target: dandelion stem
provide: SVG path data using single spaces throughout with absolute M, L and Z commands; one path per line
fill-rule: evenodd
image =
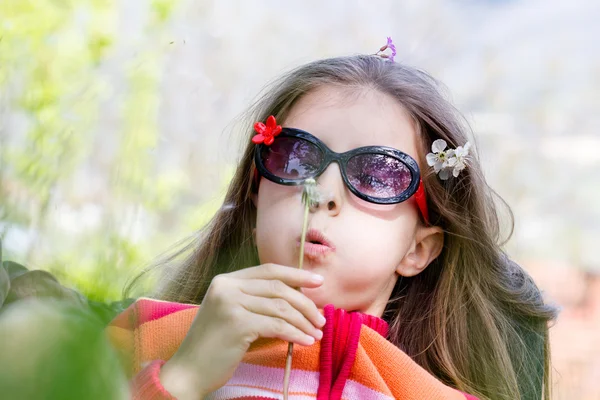
M 286 360 L 285 372 L 284 377 L 284 381 L 283 398 L 284 400 L 288 400 L 289 385 L 291 369 L 292 364 L 293 344 L 291 341 L 288 345 L 288 350 Z
M 319 201 L 314 197 L 317 197 L 316 192 L 316 182 L 312 179 L 306 179 L 302 195 L 302 201 L 304 204 L 304 214 L 303 223 L 300 246 L 299 263 L 299 269 L 303 269 L 304 251 L 304 247 L 306 239 L 306 234 L 308 223 L 309 210 L 311 205 L 316 201 Z M 288 400 L 288 395 L 292 363 L 293 349 L 293 344 L 291 341 L 288 345 L 288 349 L 285 368 L 284 377 L 283 399 Z
M 304 217 L 303 222 L 303 226 L 301 238 L 300 249 L 299 264 L 299 269 L 302 270 L 303 268 L 304 253 L 304 249 L 306 238 L 307 225 L 308 225 L 309 206 L 308 201 L 305 205 Z

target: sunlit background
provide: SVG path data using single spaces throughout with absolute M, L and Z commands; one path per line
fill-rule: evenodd
M 600 2 L 593 0 L 547 1 L 452 1 L 448 0 L 368 1 L 94 0 L 0 0 L 0 231 L 4 244 L 4 258 L 22 263 L 31 269 L 46 269 L 90 298 L 104 301 L 119 299 L 124 282 L 160 253 L 204 225 L 219 206 L 240 150 L 241 115 L 265 84 L 284 71 L 317 58 L 375 52 L 391 35 L 399 51 L 395 61 L 416 65 L 441 80 L 473 128 L 489 183 L 507 200 L 515 214 L 515 232 L 506 247 L 511 256 L 533 275 L 548 299 L 563 308 L 556 325 L 551 329 L 556 399 L 600 399 L 600 387 L 600 225 Z

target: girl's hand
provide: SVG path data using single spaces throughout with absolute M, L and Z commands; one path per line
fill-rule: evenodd
M 322 328 L 326 321 L 314 303 L 295 287 L 315 288 L 323 284 L 323 278 L 307 271 L 275 264 L 264 264 L 217 276 L 212 281 L 190 329 L 176 353 L 161 369 L 160 378 L 162 384 L 171 394 L 181 400 L 188 399 L 198 400 L 224 385 L 230 378 L 251 344 L 260 337 L 275 338 L 307 346 L 322 338 Z

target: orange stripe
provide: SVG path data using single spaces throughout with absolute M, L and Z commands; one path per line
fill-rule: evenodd
M 388 386 L 381 376 L 377 368 L 364 348 L 359 342 L 354 363 L 350 373 L 348 379 L 353 381 L 391 397 L 394 397 Z M 391 363 L 387 365 L 394 365 Z
M 197 312 L 196 308 L 177 312 L 143 324 L 136 330 L 134 348 L 139 365 L 133 365 L 136 373 L 139 369 L 141 363 L 158 359 L 166 361 L 171 358 L 178 348 L 185 337 L 192 323 Z
M 415 362 L 405 353 L 374 331 L 363 326 L 361 333 L 361 344 L 368 358 L 372 361 L 373 365 L 377 369 L 377 373 L 386 384 L 392 392 L 392 397 L 407 400 L 421 400 L 425 398 L 433 398 L 441 400 L 465 400 L 464 395 L 452 388 L 445 385 Z M 355 364 L 352 371 L 360 371 L 361 375 L 366 376 L 365 364 Z M 383 389 L 375 386 L 376 390 L 380 391 Z M 388 368 L 391 364 L 394 368 Z
M 108 326 L 106 329 L 106 333 L 108 336 L 109 340 L 115 348 L 120 349 L 129 347 L 133 336 L 133 332 L 127 329 L 115 326 Z
M 133 349 L 134 333 L 130 330 L 114 326 L 108 326 L 105 331 L 109 341 L 116 350 L 122 365 L 127 374 L 128 378 L 132 376 L 133 364 L 135 357 L 132 350 Z
M 288 350 L 288 342 L 279 339 L 263 338 L 258 338 L 250 347 L 242 361 L 251 364 L 277 368 L 285 368 L 285 364 Z M 310 346 L 302 346 L 295 343 L 292 358 L 292 367 L 295 369 L 319 372 L 320 350 L 320 341 Z

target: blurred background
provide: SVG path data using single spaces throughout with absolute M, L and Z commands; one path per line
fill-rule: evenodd
M 489 184 L 508 201 L 515 215 L 515 232 L 506 247 L 510 255 L 532 274 L 548 299 L 563 309 L 552 331 L 555 399 L 600 399 L 600 261 L 595 251 L 600 248 L 600 29 L 600 2 L 593 0 L 547 1 L 489 0 L 328 1 L 134 0 L 0 0 L 0 235 L 4 243 L 4 258 L 54 273 L 61 281 L 97 301 L 119 300 L 125 282 L 162 252 L 203 226 L 219 207 L 240 151 L 240 117 L 264 85 L 284 71 L 317 58 L 375 52 L 391 35 L 399 51 L 395 61 L 416 65 L 440 79 L 473 128 Z

